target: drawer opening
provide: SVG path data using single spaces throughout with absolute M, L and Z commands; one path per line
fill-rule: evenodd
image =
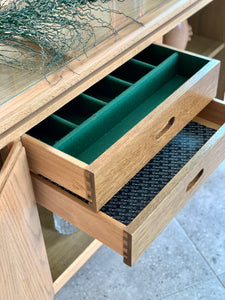
M 224 158 L 225 129 L 223 125 L 220 129 L 221 120 L 214 121 L 214 112 L 207 109 L 191 122 L 180 132 L 138 173 L 108 202 L 103 206 L 99 212 L 93 212 L 83 200 L 75 195 L 37 176 L 33 176 L 34 185 L 37 195 L 37 201 L 42 205 L 60 215 L 79 228 L 99 240 L 119 253 L 124 256 L 124 262 L 129 265 L 133 265 L 141 255 L 178 212 L 188 200 Z M 213 109 L 218 105 L 214 104 L 208 107 Z M 220 105 L 224 113 L 225 111 L 224 104 Z M 221 115 L 224 121 L 224 114 Z
M 101 245 L 101 243 L 95 240 L 95 239 L 79 229 L 75 232 L 69 235 L 60 234 L 55 228 L 54 224 L 53 215 L 50 211 L 41 206 L 38 206 L 38 210 L 47 254 L 50 268 L 54 285 L 55 292 L 57 292 L 81 267 L 90 257 Z
M 144 69 L 145 74 L 147 63 L 137 62 L 137 58 L 127 63 L 129 72 L 125 73 L 126 63 L 122 68 L 121 74 L 119 69 L 96 84 L 80 96 L 65 106 L 55 114 L 72 122 L 78 126 L 72 131 L 65 135 L 52 146 L 58 149 L 85 163 L 90 164 L 94 161 L 139 122 L 158 106 L 176 90 L 186 82 L 192 75 L 203 67 L 208 61 L 204 59 L 177 52 L 173 50 L 164 48 L 153 45 L 149 47 L 149 52 L 154 54 L 152 60 L 159 48 L 159 53 L 166 53 L 162 56 L 164 60 L 154 69 L 149 65 L 149 72 L 131 86 L 130 83 L 114 76 L 118 74 L 135 77 L 139 73 L 139 67 Z M 49 131 L 43 129 L 42 125 L 39 125 L 42 131 L 40 135 L 37 132 L 36 137 L 43 141 L 49 139 L 41 136 Z M 138 72 L 135 72 L 135 65 L 138 65 Z M 107 104 L 108 98 L 109 93 L 111 102 Z M 131 64 L 134 71 L 130 72 Z M 44 123 L 48 126 L 48 121 Z M 32 130 L 28 133 L 32 135 Z

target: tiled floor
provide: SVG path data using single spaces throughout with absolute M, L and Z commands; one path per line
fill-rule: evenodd
M 131 269 L 122 263 L 122 257 L 103 245 L 98 251 L 86 264 L 62 289 L 56 296 L 55 300 L 87 300 L 100 300 L 104 299 L 115 300 L 161 300 L 225 300 L 225 163 L 223 163 L 211 176 L 182 210 Z

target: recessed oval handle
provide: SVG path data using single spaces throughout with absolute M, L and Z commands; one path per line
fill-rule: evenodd
M 156 139 L 158 140 L 159 139 L 173 126 L 175 121 L 175 117 L 172 117 L 164 126 L 162 130 L 156 135 Z
M 196 184 L 203 174 L 204 170 L 205 169 L 201 169 L 199 172 L 194 178 L 188 185 L 186 189 L 186 193 L 187 192 L 192 189 L 192 187 Z

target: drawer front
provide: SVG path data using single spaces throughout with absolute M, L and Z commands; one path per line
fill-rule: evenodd
M 199 112 L 209 103 L 216 93 L 219 65 L 217 61 L 196 56 L 159 46 L 154 45 L 145 50 L 123 66 L 118 69 L 81 95 L 30 132 L 37 139 L 24 135 L 23 140 L 27 153 L 31 170 L 50 179 L 89 201 L 90 206 L 97 211 L 135 175 L 149 160 Z M 55 126 L 53 132 L 49 129 Z
M 194 119 L 197 123 L 193 128 L 199 128 L 192 137 L 192 126 L 187 126 L 158 154 L 116 195 L 104 206 L 100 212 L 93 212 L 86 203 L 52 183 L 36 175 L 32 175 L 37 201 L 43 206 L 61 216 L 81 229 L 96 238 L 122 255 L 126 264 L 133 265 L 140 256 L 166 226 L 213 171 L 225 158 L 225 125 L 220 126 L 225 122 L 225 104 L 221 101 L 213 101 Z M 181 148 L 185 145 L 183 154 L 181 154 L 182 159 L 177 157 L 176 144 Z M 149 189 L 147 194 L 142 193 L 134 194 L 141 189 L 144 191 Z M 158 171 L 163 169 L 165 169 L 164 173 L 157 177 Z M 137 186 L 137 181 L 144 182 L 144 186 Z M 186 137 L 191 136 L 190 141 L 184 144 Z M 173 163 L 168 166 L 167 161 L 167 157 Z M 174 145 L 172 150 L 167 148 L 169 144 Z M 168 152 L 162 154 L 166 147 Z M 189 159 L 189 155 L 191 156 L 190 160 L 185 164 L 185 161 Z M 148 180 L 149 173 L 151 177 L 151 181 Z M 179 164 L 184 165 L 180 170 Z M 191 128 L 191 132 L 189 129 L 183 134 L 187 128 Z M 143 207 L 138 206 L 143 202 Z M 169 178 L 174 174 L 173 179 Z

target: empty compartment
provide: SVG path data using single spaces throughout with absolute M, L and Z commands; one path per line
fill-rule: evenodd
M 129 83 L 123 82 L 114 78 L 107 76 L 93 86 L 87 90 L 86 89 L 85 94 L 89 95 L 106 102 L 110 102 L 111 100 L 115 98 L 127 89 L 130 85 Z
M 129 82 L 134 83 L 140 79 L 152 70 L 153 68 L 152 66 L 148 64 L 141 61 L 139 61 L 135 59 L 132 59 L 111 73 L 111 75 L 121 79 Z
M 70 194 L 46 180 L 34 176 L 34 185 L 37 195 L 37 202 L 63 217 L 82 230 L 96 238 L 122 255 L 126 264 L 133 265 L 140 256 L 180 210 L 183 206 L 214 170 L 225 158 L 224 148 L 225 144 L 225 126 L 220 124 L 225 121 L 224 115 L 224 104 L 213 102 L 201 113 L 180 132 L 121 189 L 107 204 L 103 206 L 100 212 L 93 212 L 84 201 Z M 220 107 L 223 113 L 219 112 Z
M 130 87 L 127 91 L 120 95 L 109 104 L 100 113 L 95 115 L 95 119 L 85 124 L 59 142 L 56 147 L 62 151 L 86 163 L 90 164 L 96 159 L 114 143 L 125 134 L 134 126 L 158 106 L 183 84 L 188 80 L 191 75 L 189 64 L 183 64 L 183 58 L 177 53 L 173 53 L 170 57 L 165 60 L 160 66 L 156 68 Z M 197 67 L 199 69 L 208 62 L 203 59 Z M 184 69 L 180 75 L 179 69 L 180 60 Z M 196 71 L 196 65 L 193 67 Z
M 168 48 L 164 48 L 161 46 L 153 44 L 154 45 L 152 45 L 145 49 L 134 57 L 134 59 L 139 60 L 143 62 L 147 63 L 153 66 L 157 66 L 165 60 L 171 55 L 175 52 L 173 50 Z
M 56 116 L 52 115 L 40 123 L 29 131 L 28 134 L 45 143 L 52 146 L 53 145 L 59 140 L 63 138 L 66 135 L 75 128 L 75 125 L 72 125 L 65 120 L 65 122 L 63 119 L 55 117 Z
M 90 117 L 103 107 L 105 103 L 99 100 L 87 95 L 83 94 L 81 94 L 73 100 L 56 112 L 55 114 L 75 124 L 79 125 L 84 121 Z

